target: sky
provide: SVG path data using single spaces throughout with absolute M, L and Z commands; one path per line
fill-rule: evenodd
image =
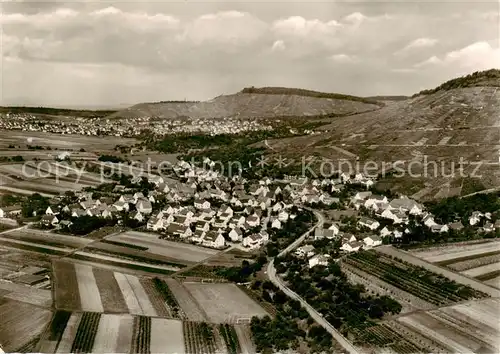
M 249 86 L 284 86 L 365 96 L 380 95 L 410 95 L 423 89 L 432 88 L 449 79 L 476 71 L 500 67 L 500 2 L 496 0 L 486 2 L 416 1 L 395 0 L 391 1 L 263 1 L 160 1 L 30 1 L 2 0 L 0 21 L 1 35 L 1 80 L 0 105 L 27 105 L 69 107 L 118 107 L 129 104 L 167 100 L 207 100 L 223 94 L 231 94 Z

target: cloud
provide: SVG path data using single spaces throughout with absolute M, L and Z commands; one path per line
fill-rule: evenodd
M 286 48 L 285 42 L 282 40 L 277 40 L 273 43 L 272 47 L 272 51 L 284 51 Z
M 424 48 L 430 48 L 436 45 L 439 41 L 435 38 L 431 38 L 423 37 L 424 38 L 419 38 L 412 41 L 402 49 L 395 53 L 397 55 L 401 55 L 413 50 L 420 50 Z
M 330 57 L 332 60 L 338 63 L 353 63 L 357 61 L 357 58 L 354 57 L 346 54 L 335 54 Z
M 272 28 L 277 33 L 287 35 L 294 35 L 304 37 L 319 35 L 330 34 L 335 33 L 335 30 L 342 26 L 342 25 L 335 20 L 324 22 L 317 19 L 308 20 L 300 16 L 292 16 L 285 19 L 281 19 L 274 22 Z
M 267 26 L 264 22 L 248 13 L 235 11 L 227 11 L 211 14 L 207 14 L 200 16 L 191 22 L 187 24 L 183 33 L 177 37 L 177 41 L 189 41 L 198 45 L 206 43 L 241 45 L 252 43 L 258 39 L 265 33 Z
M 473 43 L 460 49 L 449 52 L 440 58 L 436 56 L 433 56 L 422 62 L 416 64 L 413 66 L 417 68 L 434 67 L 438 66 L 445 67 L 449 67 L 451 66 L 460 69 L 466 69 L 476 71 L 498 67 L 500 62 L 500 48 L 496 48 L 486 41 Z

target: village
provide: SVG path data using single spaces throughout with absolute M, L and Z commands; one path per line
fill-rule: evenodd
M 168 120 L 157 119 L 147 116 L 135 119 L 117 119 L 70 117 L 62 117 L 56 120 L 39 115 L 28 113 L 8 113 L 0 115 L 0 129 L 63 134 L 97 136 L 135 137 L 142 134 L 143 130 L 148 130 L 160 135 L 177 134 L 205 134 L 209 135 L 234 134 L 251 131 L 272 130 L 271 126 L 262 123 L 257 120 L 241 119 L 231 117 L 215 119 L 205 118 L 201 119 L 191 118 Z
M 280 230 L 304 208 L 319 210 L 325 217 L 325 223 L 317 227 L 309 239 L 310 243 L 322 239 L 331 240 L 332 249 L 347 253 L 398 242 L 405 236 L 413 232 L 409 225 L 420 225 L 432 233 L 458 232 L 465 227 L 460 220 L 440 225 L 423 205 L 405 196 L 396 197 L 391 200 L 386 196 L 371 191 L 374 181 L 359 174 L 352 176 L 343 173 L 334 179 L 311 179 L 293 176 L 278 181 L 267 177 L 257 181 L 248 181 L 238 176 L 228 178 L 213 170 L 200 168 L 180 160 L 173 168 L 178 180 L 151 175 L 147 178 L 129 177 L 126 186 L 115 183 L 78 192 L 65 193 L 49 200 L 45 210 L 32 213 L 42 218 L 31 227 L 53 229 L 61 233 L 79 234 L 75 225 L 82 217 L 88 225 L 89 218 L 103 222 L 92 222 L 94 229 L 106 225 L 120 225 L 158 234 L 165 239 L 197 244 L 208 248 L 221 249 L 232 246 L 250 251 L 258 249 L 265 245 L 276 230 Z M 469 227 L 475 227 L 479 232 L 493 233 L 500 228 L 500 220 L 494 221 L 491 214 L 476 211 L 468 218 Z M 307 257 L 311 266 L 328 263 L 329 254 L 316 255 L 312 244 L 307 244 L 297 249 L 297 255 Z M 20 206 L 10 206 L 0 209 L 0 218 L 8 218 L 20 213 Z

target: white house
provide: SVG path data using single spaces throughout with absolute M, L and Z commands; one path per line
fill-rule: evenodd
M 243 238 L 243 239 L 242 243 L 244 247 L 247 247 L 251 249 L 255 249 L 261 247 L 264 243 L 265 242 L 263 236 L 259 234 L 252 234 L 247 237 Z
M 363 200 L 363 201 L 369 198 L 372 194 L 372 192 L 370 191 L 366 191 L 362 192 L 358 192 L 354 195 L 353 200 L 357 200 L 359 201 Z
M 250 224 L 250 227 L 255 227 L 259 225 L 260 223 L 260 219 L 258 215 L 254 214 L 252 215 L 250 215 L 246 220 L 246 224 L 247 222 L 249 226 Z
M 195 208 L 200 209 L 209 209 L 211 205 L 210 206 L 210 202 L 205 200 L 198 199 L 194 201 L 194 204 Z
M 387 203 L 388 201 L 388 200 L 386 196 L 374 195 L 370 195 L 365 201 L 364 206 L 367 208 L 372 208 L 375 204 L 380 203 Z
M 217 248 L 223 248 L 226 243 L 226 241 L 222 235 L 218 233 L 213 231 L 209 231 L 205 236 L 201 242 L 202 245 L 206 247 Z
M 273 219 L 271 219 L 271 228 L 280 229 L 281 229 L 282 225 L 281 227 L 281 221 L 279 219 L 275 218 Z
M 424 216 L 422 220 L 424 225 L 430 228 L 431 228 L 436 225 L 438 225 L 435 221 L 433 215 L 429 213 L 425 215 Z
M 240 228 L 235 228 L 229 232 L 229 236 L 232 242 L 241 242 L 243 238 L 243 233 Z
M 380 225 L 381 224 L 377 221 L 364 217 L 359 220 L 359 225 L 369 228 L 370 230 L 374 230 L 377 229 Z
M 152 206 L 151 202 L 147 199 L 143 198 L 139 198 L 136 203 L 136 209 L 143 214 L 147 215 L 152 213 Z
M 296 255 L 303 257 L 311 257 L 315 254 L 314 251 L 315 250 L 314 246 L 310 245 L 306 245 L 298 248 L 295 253 L 296 253 Z
M 481 220 L 484 216 L 481 212 L 477 211 L 474 211 L 470 217 L 469 220 L 469 224 L 471 225 L 475 225 L 481 221 Z
M 436 224 L 431 227 L 431 231 L 435 233 L 445 232 L 449 231 L 449 229 L 448 225 L 444 225 Z
M 341 247 L 341 249 L 347 252 L 353 252 L 357 251 L 362 247 L 362 243 L 358 241 L 352 241 L 354 242 L 350 242 L 344 243 Z
M 312 257 L 308 260 L 309 266 L 309 268 L 313 268 L 315 266 L 320 265 L 324 266 L 328 266 L 330 260 L 330 256 L 327 254 L 324 254 L 320 255 L 316 255 Z
M 369 247 L 375 247 L 381 245 L 382 245 L 382 241 L 381 237 L 373 235 L 372 235 L 364 238 L 363 241 L 364 244 Z

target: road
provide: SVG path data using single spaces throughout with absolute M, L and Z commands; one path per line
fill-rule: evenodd
M 293 299 L 298 300 L 316 322 L 328 331 L 337 342 L 349 353 L 360 353 L 353 344 L 352 344 L 326 320 L 311 306 L 301 297 L 286 286 L 280 278 L 276 275 L 276 271 L 274 265 L 274 259 L 272 259 L 268 265 L 267 270 L 267 275 L 272 283 L 282 290 L 287 296 Z M 313 210 L 314 213 L 318 219 L 317 225 L 315 225 L 281 252 L 278 257 L 282 256 L 298 247 L 315 228 L 323 225 L 324 221 L 324 218 L 322 214 Z

